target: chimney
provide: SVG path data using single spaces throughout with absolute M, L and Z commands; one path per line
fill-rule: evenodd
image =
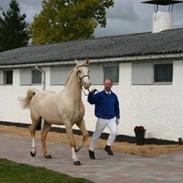
M 141 3 L 153 4 L 154 6 L 153 18 L 152 33 L 155 33 L 160 32 L 164 30 L 172 29 L 173 27 L 173 10 L 174 4 L 181 3 L 182 3 L 182 1 L 172 0 L 149 0 Z M 161 11 L 159 10 L 159 6 L 162 6 L 167 7 L 166 11 Z

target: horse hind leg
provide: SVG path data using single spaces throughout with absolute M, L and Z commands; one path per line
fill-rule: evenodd
M 45 121 L 44 124 L 43 128 L 41 132 L 41 136 L 42 148 L 43 156 L 48 159 L 51 159 L 52 158 L 50 154 L 48 154 L 47 150 L 47 146 L 46 141 L 47 135 L 51 127 L 51 124 L 50 124 Z
M 32 139 L 32 147 L 30 153 L 32 157 L 36 156 L 36 144 L 35 135 L 36 129 L 40 122 L 40 118 L 39 117 L 37 118 L 33 118 L 35 117 L 31 116 L 32 122 L 32 124 L 30 128 L 30 132 Z
M 39 121 L 36 127 L 36 130 L 41 130 L 42 128 L 42 118 L 40 116 Z

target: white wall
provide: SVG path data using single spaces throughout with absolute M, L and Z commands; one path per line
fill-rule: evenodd
M 131 85 L 131 63 L 120 63 L 120 85 L 113 85 L 113 91 L 118 95 L 120 103 L 121 114 L 121 118 L 119 128 L 119 133 L 126 135 L 134 136 L 133 128 L 137 125 L 143 125 L 147 130 L 146 137 L 148 138 L 152 137 L 171 140 L 177 140 L 178 138 L 183 136 L 183 107 L 182 103 L 183 99 L 183 61 L 175 61 L 174 64 L 173 85 Z M 25 96 L 27 88 L 33 87 L 40 90 L 43 88 L 40 86 L 20 86 L 19 83 L 19 69 L 13 71 L 14 73 L 13 86 L 0 86 L 0 121 L 16 122 L 27 123 L 31 123 L 28 110 L 22 110 L 17 99 L 18 97 Z M 83 100 L 86 110 L 85 118 L 86 124 L 88 130 L 94 130 L 96 119 L 94 115 L 94 106 L 89 104 L 87 101 L 87 97 L 83 95 Z M 46 73 L 46 82 L 47 90 L 53 90 L 57 91 L 61 90 L 64 86 L 50 86 L 50 69 L 45 67 Z M 102 85 L 95 85 L 90 88 L 96 88 L 99 90 L 103 89 Z
M 20 107 L 18 99 L 18 97 L 22 97 L 26 95 L 26 90 L 32 86 L 19 86 L 20 77 L 20 73 L 18 69 L 13 71 L 13 85 L 0 85 L 0 121 L 16 122 L 29 123 L 31 122 L 29 117 L 29 113 L 27 110 L 23 111 Z M 37 89 L 41 89 L 41 86 L 34 86 L 32 87 L 36 87 Z
M 120 75 L 120 85 L 117 91 L 120 98 L 122 115 L 121 116 L 120 133 L 128 135 L 134 135 L 133 128 L 137 125 L 143 125 L 147 130 L 146 137 L 153 137 L 171 140 L 177 140 L 179 136 L 183 136 L 183 107 L 182 103 L 183 99 L 183 71 L 182 73 L 183 66 L 183 62 L 181 61 L 179 62 L 174 62 L 173 81 L 173 85 L 131 85 L 131 64 L 121 64 Z

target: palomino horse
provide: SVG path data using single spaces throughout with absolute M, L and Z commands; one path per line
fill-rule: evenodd
M 31 155 L 34 156 L 36 155 L 35 132 L 41 118 L 45 119 L 44 120 L 44 125 L 41 132 L 42 151 L 45 158 L 51 158 L 47 151 L 46 139 L 49 129 L 50 131 L 51 124 L 61 125 L 65 125 L 66 133 L 67 133 L 72 152 L 73 165 L 79 165 L 81 164 L 75 153 L 81 149 L 89 136 L 85 126 L 84 118 L 85 111 L 83 103 L 81 97 L 82 85 L 85 89 L 89 89 L 90 85 L 91 85 L 89 77 L 89 68 L 88 70 L 89 61 L 87 60 L 82 64 L 76 61 L 76 65 L 71 72 L 66 82 L 64 89 L 58 93 L 46 91 L 39 92 L 30 88 L 27 92 L 27 96 L 21 99 L 23 108 L 30 108 L 30 113 L 32 121 L 32 124 L 30 128 L 30 132 L 32 137 L 32 144 Z M 78 126 L 82 133 L 83 138 L 81 144 L 76 147 L 75 140 L 72 131 L 72 127 L 75 123 Z

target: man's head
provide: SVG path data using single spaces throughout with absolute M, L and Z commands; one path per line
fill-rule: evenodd
M 103 83 L 105 91 L 106 90 L 107 91 L 111 91 L 111 86 L 112 88 L 113 83 L 112 79 L 108 78 L 105 78 Z

